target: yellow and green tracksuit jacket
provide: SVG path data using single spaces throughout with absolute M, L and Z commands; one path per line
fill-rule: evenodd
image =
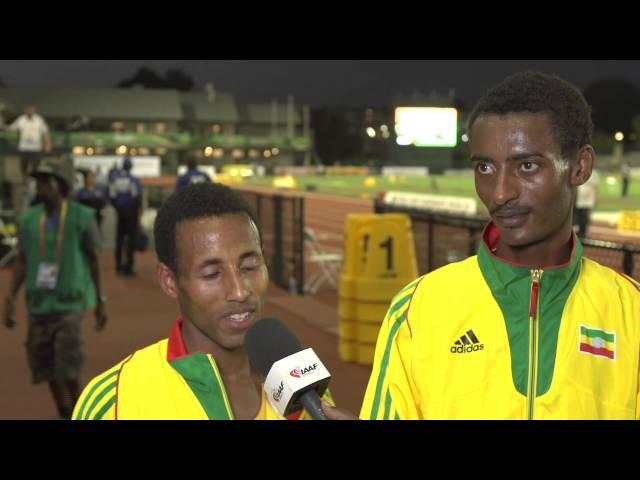
M 567 264 L 536 270 L 506 262 L 491 253 L 498 240 L 498 230 L 491 222 L 485 230 L 478 255 L 446 266 L 415 280 L 396 295 L 385 318 L 378 338 L 373 369 L 360 415 L 362 419 L 640 419 L 639 377 L 640 337 L 640 286 L 635 280 L 583 257 L 583 247 L 574 235 L 572 256 Z
M 169 337 L 136 352 L 110 369 L 91 380 L 82 393 L 76 405 L 72 416 L 73 420 L 105 420 L 124 419 L 147 420 L 199 420 L 234 420 L 233 414 L 221 375 L 214 359 L 210 354 L 200 353 L 190 354 L 186 351 L 182 335 L 183 318 L 179 316 Z M 268 420 L 284 419 L 271 407 L 263 390 L 261 407 L 255 419 Z M 301 414 L 294 414 L 286 419 L 306 419 L 311 418 L 306 411 Z M 331 394 L 327 391 L 323 399 L 333 405 Z

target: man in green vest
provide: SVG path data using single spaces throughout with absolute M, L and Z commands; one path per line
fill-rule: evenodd
M 104 296 L 100 280 L 98 256 L 98 233 L 94 211 L 68 199 L 69 183 L 57 164 L 41 164 L 31 175 L 36 179 L 39 203 L 24 212 L 19 223 L 19 252 L 5 305 L 4 320 L 6 328 L 15 329 L 15 301 L 21 285 L 26 282 L 26 296 L 29 324 L 26 344 L 33 383 L 48 382 L 61 418 L 71 418 L 72 408 L 80 394 L 79 378 L 84 359 L 82 320 L 85 310 L 95 308 L 96 330 L 101 332 L 107 321 Z

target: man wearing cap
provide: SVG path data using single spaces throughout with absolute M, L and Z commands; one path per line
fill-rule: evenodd
M 69 192 L 69 183 L 56 164 L 42 164 L 30 175 L 36 179 L 38 196 L 42 201 L 24 212 L 20 219 L 19 250 L 8 295 L 5 302 L 4 323 L 9 330 L 15 328 L 15 301 L 20 288 L 25 281 L 29 324 L 26 344 L 33 383 L 48 382 L 61 418 L 71 418 L 72 408 L 80 395 L 79 378 L 84 359 L 82 328 L 81 323 L 85 310 L 95 308 L 96 330 L 101 331 L 106 323 L 105 297 L 101 286 L 97 250 L 98 233 L 93 210 L 67 199 Z
M 134 263 L 134 244 L 138 229 L 141 210 L 142 184 L 139 178 L 131 174 L 132 162 L 129 157 L 125 157 L 122 169 L 114 174 L 110 181 L 110 197 L 117 214 L 117 228 L 115 258 L 116 270 L 118 274 L 129 276 L 136 275 L 133 269 Z M 126 263 L 123 263 L 122 254 L 126 238 Z

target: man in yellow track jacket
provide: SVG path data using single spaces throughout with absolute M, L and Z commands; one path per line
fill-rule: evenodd
M 572 231 L 572 214 L 577 187 L 590 179 L 595 157 L 591 142 L 593 127 L 587 102 L 574 86 L 556 77 L 529 71 L 507 78 L 481 99 L 469 118 L 470 151 L 478 194 L 493 218 L 485 229 L 477 256 L 445 266 L 416 280 L 395 295 L 379 334 L 372 374 L 360 416 L 364 419 L 640 419 L 640 290 L 637 281 L 584 257 L 582 244 Z
M 240 194 L 220 184 L 202 183 L 188 186 L 174 193 L 159 210 L 154 227 L 155 244 L 159 261 L 157 272 L 162 291 L 177 300 L 181 312 L 169 337 L 136 352 L 112 368 L 94 378 L 85 389 L 76 405 L 73 419 L 280 419 L 268 402 L 262 388 L 262 378 L 251 368 L 244 346 L 246 331 L 261 318 L 268 284 L 268 274 L 263 256 L 260 232 L 253 211 Z M 307 418 L 307 412 L 290 418 Z M 327 393 L 324 401 L 332 401 Z

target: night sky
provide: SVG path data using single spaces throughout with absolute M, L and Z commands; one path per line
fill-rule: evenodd
M 273 99 L 284 101 L 289 93 L 296 101 L 307 103 L 313 107 L 334 106 L 376 107 L 390 104 L 395 94 L 410 94 L 414 93 L 448 95 L 451 88 L 470 107 L 485 90 L 508 74 L 527 69 L 535 69 L 557 74 L 583 88 L 595 80 L 607 77 L 623 77 L 640 87 L 640 61 L 634 60 L 209 60 L 41 60 L 0 60 L 0 76 L 8 86 L 89 87 L 113 87 L 121 80 L 132 76 L 139 67 L 148 66 L 163 75 L 168 68 L 181 69 L 195 80 L 196 89 L 201 89 L 206 82 L 212 82 L 218 91 L 233 93 L 241 102 L 267 102 Z

